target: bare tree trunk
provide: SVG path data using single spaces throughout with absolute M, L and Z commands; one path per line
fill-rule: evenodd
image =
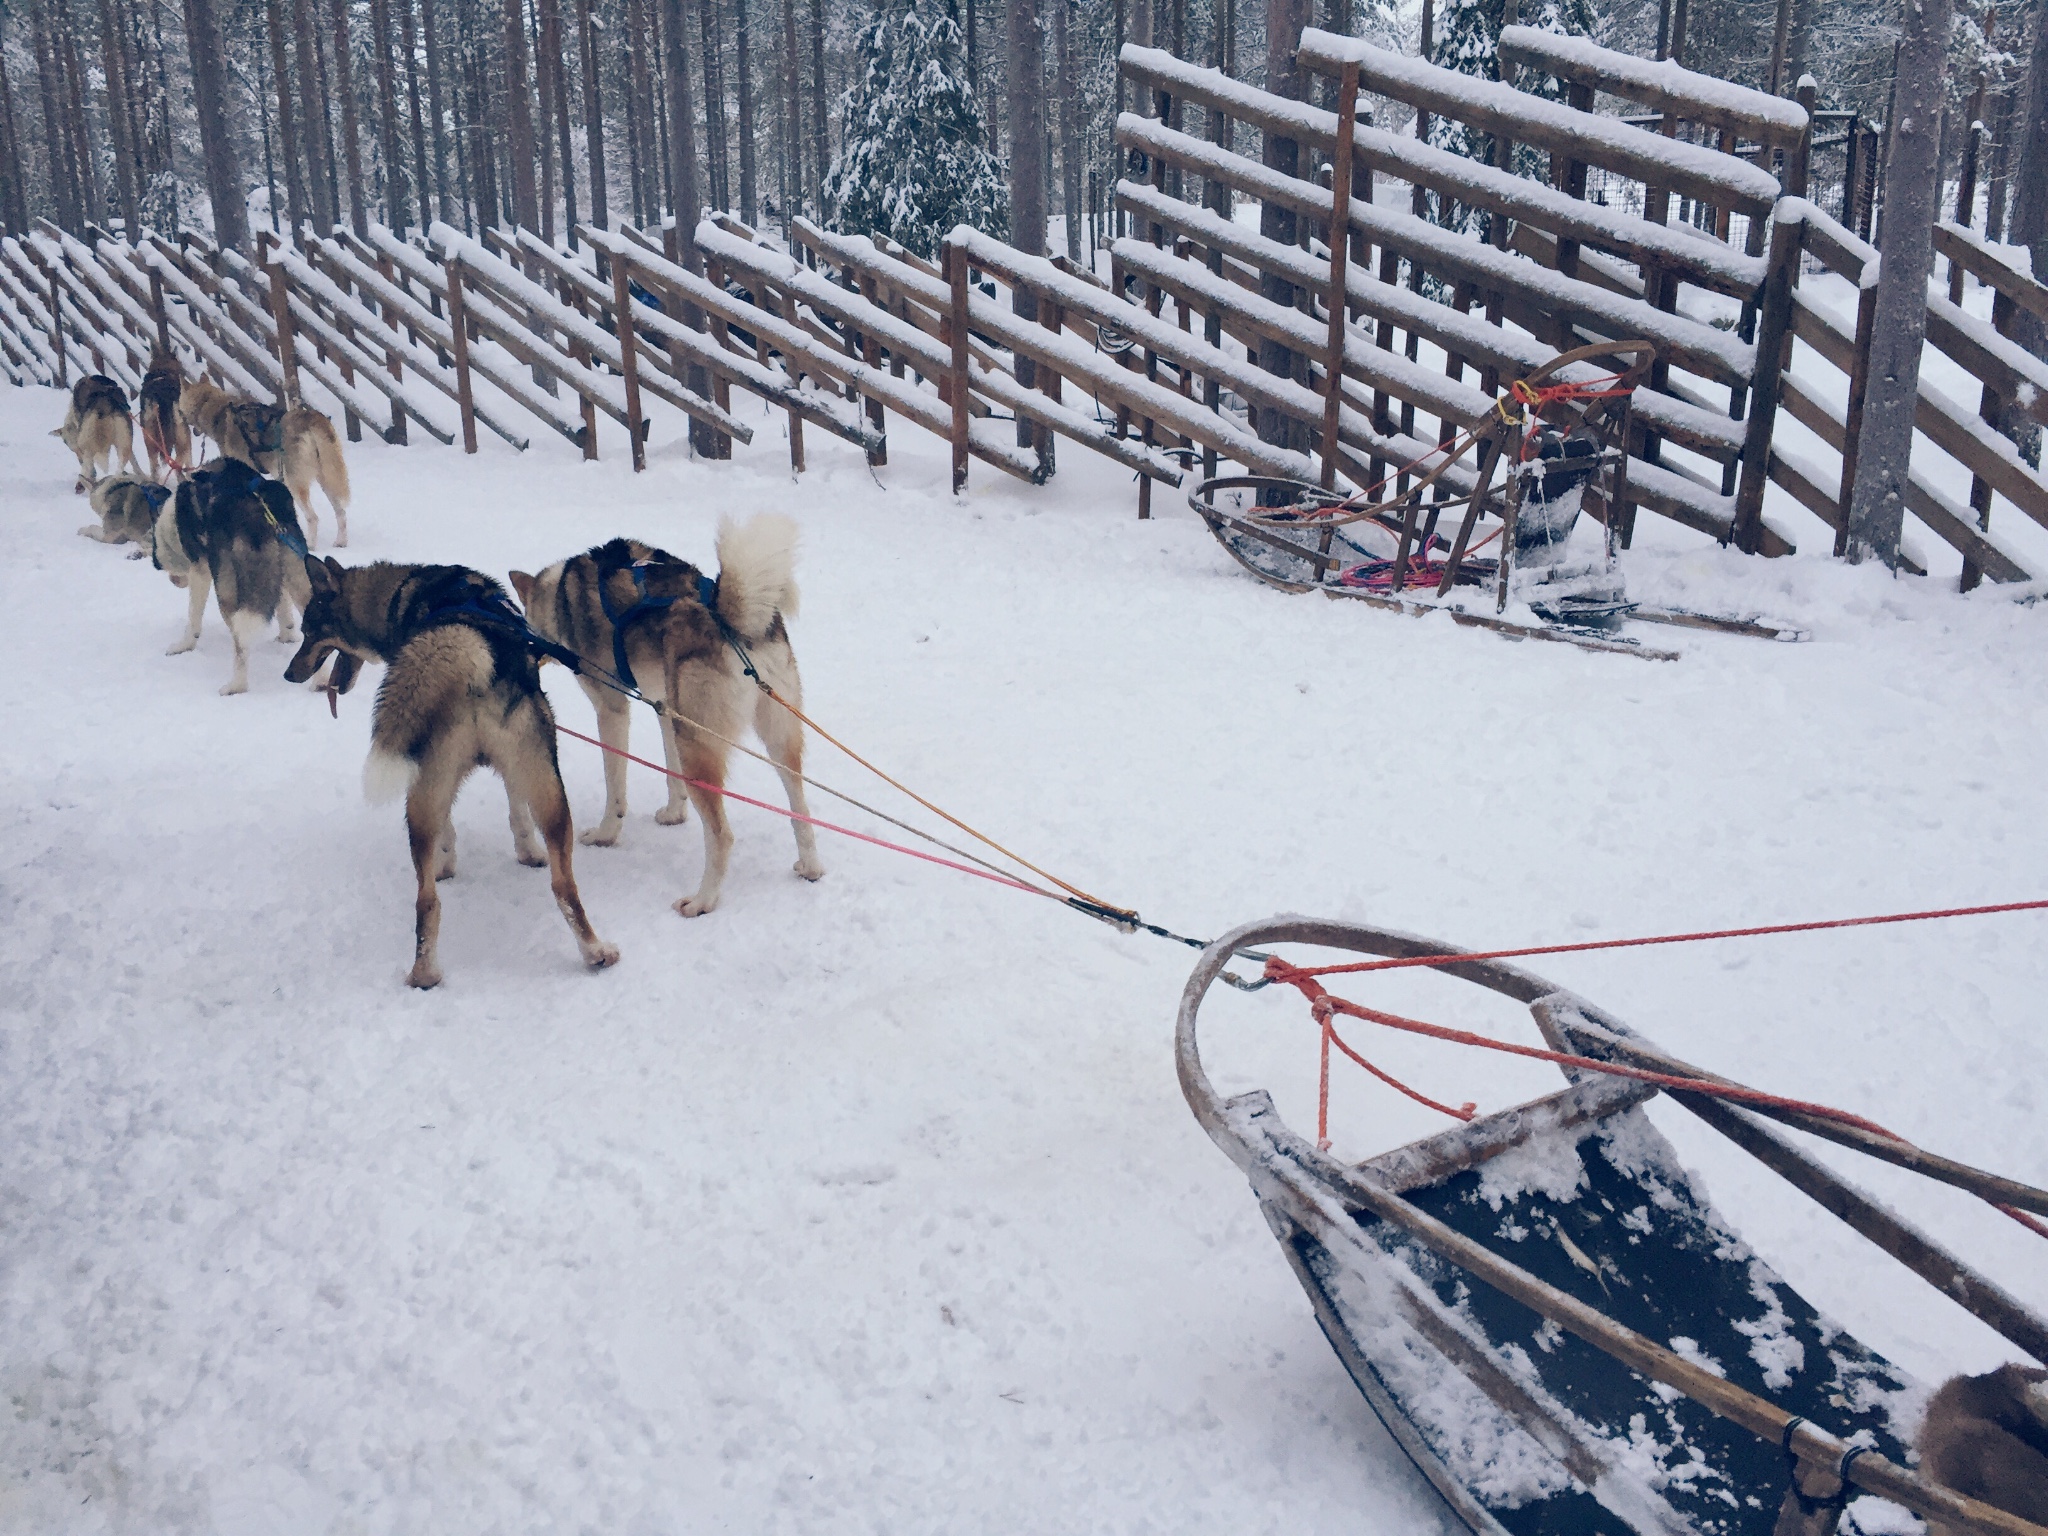
M 608 226 L 607 184 L 596 36 L 591 0 L 577 0 L 585 125 L 587 166 L 591 190 L 591 218 L 598 227 Z
M 184 13 L 193 79 L 193 90 L 213 211 L 214 232 L 221 244 L 246 252 L 250 242 L 244 191 L 230 131 L 222 37 L 211 0 L 184 0 Z
M 1306 97 L 1306 74 L 1295 55 L 1301 33 L 1310 20 L 1309 0 L 1267 0 L 1267 35 L 1266 90 L 1297 101 Z M 1258 412 L 1258 436 L 1269 443 L 1303 450 L 1306 446 L 1304 426 L 1267 406 Z M 1299 142 L 1268 131 L 1263 134 L 1262 164 L 1292 178 L 1300 173 Z M 1296 213 L 1269 200 L 1262 204 L 1260 230 L 1265 237 L 1288 247 L 1297 243 L 1298 232 Z M 1267 372 L 1292 377 L 1296 365 L 1292 350 L 1269 336 L 1260 337 L 1257 362 Z M 1296 305 L 1294 285 L 1278 274 L 1261 272 L 1260 295 L 1287 309 Z
M 628 0 L 629 56 L 632 104 L 628 120 L 628 141 L 634 192 L 635 222 L 646 226 L 655 223 L 659 213 L 659 198 L 653 194 L 655 159 L 648 134 L 655 125 L 654 100 L 649 74 L 651 46 L 645 0 Z
M 2021 100 L 2014 116 L 2025 126 L 2019 136 L 2022 148 L 2015 158 L 2011 239 L 2030 250 L 2037 273 L 2048 274 L 2048 7 L 2036 7 L 2033 24 L 2034 32 Z M 2048 330 L 2023 310 L 2016 336 L 2035 354 L 2048 356 Z
M 421 44 L 424 53 L 436 206 L 440 219 L 453 223 L 455 216 L 448 173 L 448 149 L 444 108 L 444 51 L 437 33 L 432 0 L 419 0 Z
M 30 5 L 32 36 L 43 115 L 45 169 L 57 223 L 76 233 L 82 228 L 82 215 L 61 107 L 56 56 L 41 3 Z
M 495 227 L 501 220 L 501 207 L 496 184 L 495 165 L 490 145 L 475 19 L 458 1 L 458 15 L 463 25 L 462 58 L 467 106 L 468 165 L 477 226 L 481 228 Z
M 311 10 L 311 0 L 293 0 L 297 71 L 301 100 L 307 119 L 307 167 L 313 216 L 326 234 L 339 222 L 339 194 L 333 154 L 331 117 Z
M 722 211 L 729 211 L 731 207 L 722 61 L 720 56 L 718 0 L 698 0 L 702 54 L 701 63 L 704 82 L 707 172 L 707 193 L 712 204 Z
M 401 40 L 406 62 L 408 107 L 411 145 L 411 176 L 420 212 L 420 223 L 425 226 L 430 220 L 429 197 L 432 184 L 428 168 L 428 144 L 423 113 L 419 66 L 418 39 L 412 0 L 397 0 L 401 25 Z
M 1940 179 L 1939 146 L 1951 12 L 1949 0 L 1920 0 L 1905 7 L 1887 177 L 1887 203 L 1883 221 L 1869 377 L 1848 517 L 1848 557 L 1853 563 L 1872 558 L 1897 567 L 1927 313 L 1927 283 L 1933 267 L 1932 231 L 1939 214 Z
M 371 0 L 371 15 L 376 57 L 380 151 L 384 164 L 385 186 L 385 215 L 387 225 L 401 235 L 411 222 L 410 199 L 405 189 L 408 174 L 400 155 L 398 112 L 389 8 L 391 0 Z
M 107 103 L 107 118 L 113 146 L 117 190 L 126 239 L 136 240 L 140 226 L 139 201 L 136 177 L 140 160 L 130 134 L 132 123 L 128 100 L 131 90 L 112 0 L 101 0 L 101 51 Z
M 811 179 L 810 187 L 812 202 L 821 220 L 826 217 L 823 193 L 823 180 L 831 159 L 828 122 L 828 90 L 824 46 L 823 0 L 810 0 L 810 18 L 813 88 Z M 1026 0 L 1035 5 L 1036 0 Z
M 28 232 L 29 222 L 26 185 L 27 163 L 26 147 L 20 137 L 8 73 L 4 66 L 5 32 L 0 29 L 0 215 L 10 231 L 18 235 Z M 128 238 L 134 239 L 136 231 L 130 230 Z
M 539 67 L 544 85 L 544 94 L 551 116 L 544 132 L 553 134 L 554 156 L 559 162 L 565 231 L 570 249 L 576 249 L 577 204 L 573 158 L 573 138 L 559 0 L 537 0 L 541 41 Z M 552 206 L 545 211 L 548 223 L 552 221 Z
M 331 17 L 334 86 L 342 104 L 342 147 L 346 166 L 351 225 L 359 239 L 368 239 L 368 205 L 362 168 L 359 117 L 353 74 L 347 0 L 332 0 Z M 211 0 L 186 0 L 188 7 L 195 3 L 211 3 Z
M 292 92 L 283 20 L 281 0 L 265 0 L 265 17 L 276 98 L 282 157 L 284 161 L 289 224 L 295 235 L 302 231 L 307 217 L 296 118 L 292 105 Z
M 676 251 L 681 264 L 692 273 L 704 272 L 703 256 L 694 238 L 701 206 L 688 61 L 683 39 L 683 0 L 662 0 L 664 29 L 670 155 L 676 217 Z M 693 419 L 689 435 L 694 450 L 710 458 L 730 458 L 731 440 Z M 712 391 L 708 369 L 695 363 L 685 368 L 685 388 L 708 399 Z M 705 327 L 704 315 L 694 306 L 686 306 L 682 321 L 700 330 Z
M 1010 244 L 1031 255 L 1044 255 L 1047 231 L 1045 154 L 1047 142 L 1044 85 L 1044 39 L 1040 23 L 1039 0 L 1010 0 L 1006 10 L 1006 77 L 1009 136 L 1009 195 L 1011 215 Z M 1019 414 L 1014 425 L 1018 447 L 1039 446 L 1041 463 L 1049 465 L 1053 437 Z M 1029 322 L 1038 320 L 1037 295 L 1020 285 L 1012 289 L 1012 312 Z M 1036 386 L 1036 364 L 1019 352 L 1014 363 L 1018 383 L 1027 390 Z M 1065 0 L 1050 0 L 1059 7 Z
M 532 84 L 529 67 L 523 0 L 504 0 L 505 98 L 507 108 L 508 144 L 514 221 L 527 229 L 539 228 L 539 202 L 536 181 L 536 144 L 532 107 Z
M 538 111 L 533 127 L 539 171 L 538 205 L 540 235 L 548 245 L 554 245 L 555 173 L 555 65 L 542 43 L 542 34 L 537 4 L 528 21 L 528 39 L 535 51 L 533 62 Z
M 980 54 L 977 19 L 978 0 L 960 0 L 964 13 L 964 41 L 967 68 L 970 86 L 976 95 L 980 95 Z M 1119 89 L 1121 89 L 1121 76 L 1119 75 Z M 1119 9 L 1123 0 L 1118 0 Z
M 67 11 L 61 15 L 61 52 L 67 96 L 68 120 L 75 162 L 78 167 L 84 219 L 93 224 L 104 224 L 96 164 L 85 106 L 84 76 L 72 19 Z
M 1073 33 L 1080 22 L 1077 0 L 1050 0 L 1055 12 L 1055 35 L 1059 77 L 1058 123 L 1066 251 L 1070 260 L 1081 260 L 1081 198 L 1083 149 L 1078 118 L 1080 94 Z
M 751 227 L 757 227 L 759 214 L 754 92 L 750 51 L 750 12 L 752 0 L 735 0 L 735 64 L 737 79 L 737 96 L 741 219 Z
M 788 147 L 790 182 L 784 210 L 785 225 L 795 211 L 790 202 L 801 204 L 806 185 L 801 147 L 802 101 L 795 15 L 795 0 L 783 0 L 783 13 Z

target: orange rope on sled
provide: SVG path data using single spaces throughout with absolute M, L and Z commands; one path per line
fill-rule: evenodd
M 1330 994 L 1316 978 L 1333 972 L 1375 968 L 1371 964 L 1313 969 L 1297 967 L 1275 956 L 1265 962 L 1267 980 L 1296 987 L 1309 1002 L 1322 1032 L 1317 1139 L 1319 1149 L 1328 1149 L 1329 1047 L 1333 1045 L 1380 1080 L 1427 1107 L 1465 1122 L 1473 1119 L 1477 1105 L 1468 1102 L 1457 1110 L 1435 1101 L 1374 1066 L 1337 1035 L 1332 1020 L 1339 1014 L 1412 1034 L 1647 1083 L 1668 1090 L 1697 1093 L 1755 1107 L 1790 1111 L 1851 1126 L 1907 1147 L 1907 1139 L 1862 1116 L 1827 1105 L 1737 1085 L 1660 1072 L 1571 1053 L 1518 1044 L 1370 1008 Z M 2028 1213 L 1992 1200 L 1987 1203 L 2042 1237 L 2048 1238 L 2048 1227 Z M 1431 958 L 1472 960 L 1475 956 Z

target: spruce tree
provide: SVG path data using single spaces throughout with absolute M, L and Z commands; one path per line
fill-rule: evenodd
M 1431 63 L 1485 80 L 1500 80 L 1498 41 L 1503 26 L 1504 0 L 1439 0 Z M 1594 20 L 1589 0 L 1527 0 L 1518 10 L 1518 23 L 1565 35 L 1586 35 L 1593 30 Z M 1486 154 L 1485 136 L 1460 123 L 1437 117 L 1430 124 L 1430 143 L 1475 159 Z M 1514 169 L 1520 174 L 1543 178 L 1547 173 L 1547 156 L 1528 146 L 1517 146 Z M 1532 94 L 1563 101 L 1563 90 L 1551 76 L 1539 75 L 1522 82 Z M 1457 228 L 1476 226 L 1477 216 L 1461 206 L 1454 212 Z
M 944 235 L 961 222 L 998 237 L 1008 233 L 1009 209 L 1002 168 L 990 148 L 988 128 L 966 71 L 959 25 L 935 0 L 885 0 L 856 40 L 856 81 L 847 98 L 843 149 L 825 177 L 825 191 L 836 227 L 847 232 L 885 235 L 920 255 L 934 256 Z

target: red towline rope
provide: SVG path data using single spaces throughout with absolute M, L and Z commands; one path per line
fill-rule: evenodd
M 2048 899 L 2009 903 L 1630 938 L 1600 940 L 1443 955 L 1410 956 L 1303 969 L 1298 974 L 1311 977 L 1415 967 L 1444 967 L 1462 963 L 1724 939 L 1797 933 L 1928 920 L 2048 909 Z
M 1332 1044 L 1374 1076 L 1422 1104 L 1465 1122 L 1473 1118 L 1477 1107 L 1469 1102 L 1457 1110 L 1431 1099 L 1395 1079 L 1366 1060 L 1337 1035 L 1330 1020 L 1336 1013 L 1413 1034 L 1648 1083 L 1664 1089 L 1696 1093 L 1760 1107 L 1795 1112 L 1857 1128 L 1907 1147 L 1907 1139 L 1862 1116 L 1824 1104 L 1778 1095 L 1747 1087 L 1655 1071 L 1591 1057 L 1501 1041 L 1469 1031 L 1434 1024 L 1366 1007 L 1331 994 L 1314 978 L 1345 967 L 1312 970 L 1296 967 L 1276 956 L 1266 960 L 1266 979 L 1293 986 L 1307 998 L 1322 1031 L 1322 1056 L 1319 1089 L 1318 1145 L 1328 1148 L 1328 1051 Z M 2012 1206 L 1986 1201 L 2039 1235 L 2048 1238 L 2048 1226 Z
M 807 815 L 803 815 L 706 781 L 694 779 L 557 723 L 559 732 L 699 789 L 835 833 L 1035 895 L 1047 894 L 1024 882 L 933 855 Z

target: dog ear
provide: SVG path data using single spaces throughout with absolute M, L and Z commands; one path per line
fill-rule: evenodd
M 508 579 L 518 597 L 522 607 L 529 606 L 536 578 L 525 572 L 515 570 L 508 572 Z
M 330 570 L 331 558 L 326 559 L 308 554 L 304 559 L 305 566 L 313 595 L 331 593 L 338 589 L 338 573 Z

